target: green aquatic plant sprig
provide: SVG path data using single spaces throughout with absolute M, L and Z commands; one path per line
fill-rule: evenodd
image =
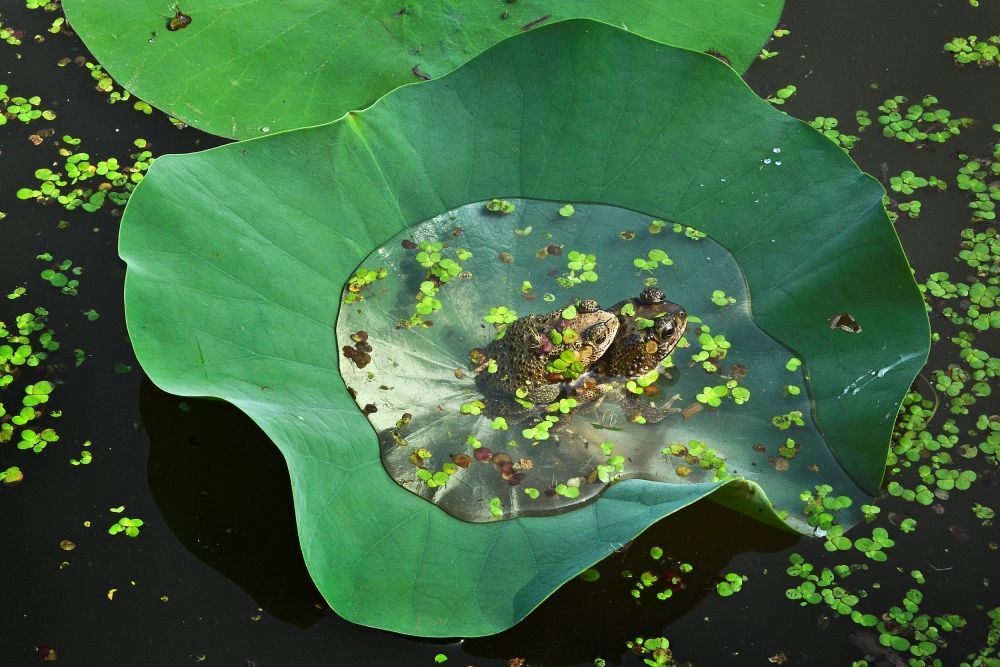
M 773 96 L 771 95 L 767 96 L 766 101 L 776 106 L 783 105 L 790 97 L 794 95 L 797 89 L 794 85 L 789 85 L 784 88 L 778 89 Z
M 961 233 L 962 241 L 960 245 L 962 249 L 958 254 L 958 258 L 965 261 L 967 265 L 981 273 L 994 274 L 1000 273 L 1000 236 L 994 228 L 990 227 L 983 231 L 978 231 L 972 228 L 964 229 Z
M 46 167 L 35 171 L 34 176 L 41 182 L 37 188 L 20 188 L 15 195 L 20 199 L 33 199 L 44 204 L 57 202 L 69 211 L 79 208 L 89 212 L 98 211 L 109 198 L 114 204 L 121 206 L 127 203 L 132 191 L 141 180 L 154 159 L 150 151 L 142 150 L 129 156 L 133 161 L 131 166 L 121 166 L 114 157 L 91 164 L 89 153 L 74 153 L 68 149 L 60 148 L 60 154 L 67 157 L 62 172 L 54 172 Z M 91 178 L 101 178 L 101 182 L 96 189 L 83 187 L 78 184 Z M 134 143 L 140 150 L 148 146 L 145 140 L 137 139 Z M 67 191 L 62 190 L 68 185 L 76 186 Z
M 388 275 L 388 271 L 383 267 L 373 270 L 362 267 L 357 269 L 354 275 L 348 280 L 347 291 L 344 296 L 344 304 L 348 305 L 356 301 L 363 301 L 364 297 L 361 293 L 364 287 L 372 284 L 377 280 L 385 279 Z M 424 291 L 423 283 L 420 291 Z
M 857 136 L 845 134 L 835 129 L 840 122 L 834 117 L 827 117 L 817 116 L 813 121 L 809 121 L 809 125 L 816 129 L 821 133 L 832 141 L 845 152 L 849 152 L 850 150 L 858 140 Z
M 956 180 L 957 187 L 968 193 L 970 201 L 968 205 L 972 210 L 972 222 L 995 219 L 995 202 L 1000 200 L 1000 188 L 988 179 L 1000 177 L 1000 161 L 991 161 L 987 168 L 986 161 L 974 160 L 968 160 L 959 170 Z M 969 159 L 967 155 L 962 154 L 958 157 L 964 160 Z
M 718 363 L 726 358 L 731 345 L 723 334 L 712 335 L 710 327 L 702 325 L 698 337 L 698 341 L 701 347 L 700 351 L 692 355 L 691 363 L 701 363 L 705 372 L 714 373 L 718 371 Z
M 569 273 L 556 278 L 556 283 L 563 287 L 568 288 L 586 282 L 594 282 L 598 280 L 598 275 L 594 269 L 596 268 L 596 256 L 593 254 L 587 254 L 576 251 L 572 251 L 567 254 L 568 261 L 567 266 Z
M 141 519 L 124 517 L 109 528 L 108 533 L 114 535 L 123 532 L 130 537 L 137 537 L 144 523 Z
M 34 120 L 41 119 L 50 121 L 55 119 L 56 115 L 53 111 L 40 109 L 41 99 L 38 95 L 27 98 L 20 96 L 10 96 L 7 92 L 9 86 L 0 84 L 0 107 L 2 111 L 0 115 L 0 126 L 7 124 L 8 119 L 15 119 L 27 124 Z M 0 29 L 0 38 L 2 38 L 2 29 Z
M 835 518 L 833 513 L 846 508 L 852 504 L 851 498 L 847 496 L 834 496 L 832 486 L 824 484 L 815 486 L 815 493 L 809 490 L 802 492 L 799 497 L 805 504 L 802 513 L 808 517 L 807 521 L 810 526 L 828 532 L 834 523 Z
M 905 96 L 896 96 L 886 100 L 877 108 L 884 113 L 878 117 L 878 122 L 883 125 L 883 135 L 909 143 L 924 142 L 933 142 L 942 143 L 952 136 L 960 134 L 961 129 L 971 126 L 975 122 L 970 118 L 952 118 L 949 110 L 937 106 L 939 101 L 932 95 L 926 95 L 919 104 L 903 108 L 907 101 Z
M 945 51 L 953 54 L 954 63 L 959 66 L 963 66 L 967 64 L 976 64 L 981 68 L 995 65 L 1000 51 L 996 45 L 1000 45 L 1000 36 L 991 36 L 980 42 L 976 35 L 971 35 L 966 38 L 956 37 L 942 47 Z

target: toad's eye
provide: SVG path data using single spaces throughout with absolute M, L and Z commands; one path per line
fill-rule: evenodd
M 661 320 L 662 324 L 655 329 L 655 334 L 659 340 L 664 341 L 669 339 L 675 333 L 675 327 L 672 321 L 668 320 L 664 321 Z
M 595 345 L 600 345 L 607 341 L 610 334 L 607 324 L 602 322 L 594 325 L 589 328 L 586 333 L 585 338 Z

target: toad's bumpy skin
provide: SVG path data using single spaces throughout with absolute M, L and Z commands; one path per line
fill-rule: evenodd
M 529 414 L 533 410 L 516 401 L 518 389 L 522 390 L 520 398 L 527 403 L 545 405 L 558 399 L 562 391 L 562 381 L 550 379 L 546 366 L 566 351 L 570 351 L 587 368 L 600 358 L 613 342 L 618 328 L 618 321 L 614 314 L 601 310 L 596 302 L 588 299 L 578 303 L 576 316 L 570 320 L 562 317 L 562 309 L 544 315 L 523 317 L 508 325 L 501 338 L 490 343 L 485 350 L 487 357 L 496 361 L 497 370 L 493 374 L 485 369 L 476 375 L 476 385 L 486 398 L 487 414 L 514 417 Z M 554 330 L 563 335 L 569 329 L 579 335 L 570 342 L 553 343 L 549 332 Z
M 667 300 L 662 290 L 650 286 L 637 297 L 623 300 L 605 312 L 594 300 L 586 299 L 577 304 L 575 318 L 565 319 L 561 310 L 538 316 L 526 316 L 510 324 L 500 339 L 492 341 L 486 349 L 487 356 L 496 361 L 497 372 L 480 371 L 475 382 L 485 398 L 487 416 L 502 416 L 515 423 L 542 412 L 545 406 L 565 397 L 575 398 L 580 412 L 590 412 L 606 399 L 621 404 L 631 420 L 641 415 L 647 422 L 656 422 L 677 411 L 670 407 L 671 401 L 658 409 L 624 389 L 627 382 L 645 375 L 656 368 L 673 350 L 686 330 L 687 320 L 684 308 Z M 568 380 L 552 373 L 546 367 L 568 350 L 578 362 L 579 377 Z M 553 330 L 562 333 L 570 329 L 579 335 L 555 345 L 550 334 Z

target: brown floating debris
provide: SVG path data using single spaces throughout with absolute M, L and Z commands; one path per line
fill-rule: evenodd
M 498 259 L 503 263 L 510 264 L 514 263 L 514 256 L 507 252 L 503 252 L 498 255 Z
M 695 402 L 682 409 L 681 413 L 684 419 L 686 419 L 699 412 L 703 410 L 702 404 L 698 402 Z
M 354 346 L 343 346 L 342 350 L 344 357 L 353 361 L 357 368 L 361 369 L 368 365 L 371 360 L 370 352 L 372 351 L 372 346 L 367 342 L 369 334 L 365 331 L 359 331 L 349 336 L 357 344 Z

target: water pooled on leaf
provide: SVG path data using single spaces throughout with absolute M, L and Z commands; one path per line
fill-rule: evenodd
M 739 264 L 720 244 L 689 228 L 607 205 L 575 204 L 571 224 L 567 224 L 559 203 L 516 199 L 504 216 L 487 209 L 487 202 L 470 204 L 405 230 L 372 253 L 359 267 L 381 277 L 343 292 L 337 335 L 341 375 L 378 434 L 383 465 L 397 483 L 462 520 L 481 522 L 557 514 L 591 503 L 610 485 L 633 477 L 683 485 L 742 477 L 760 484 L 777 510 L 789 510 L 791 523 L 802 517 L 799 494 L 821 482 L 858 501 L 866 497 L 843 472 L 813 422 L 809 393 L 788 394 L 786 385 L 809 386 L 805 367 L 785 367 L 794 354 L 758 328 L 751 318 L 747 290 Z M 783 472 L 768 464 L 765 448 L 794 447 L 796 453 Z M 675 342 L 686 312 L 687 330 L 664 362 L 649 368 L 635 359 L 652 358 Z M 802 423 L 781 431 L 771 420 L 794 411 L 806 415 Z M 848 525 L 858 519 L 847 508 L 837 522 Z M 712 301 L 717 290 L 728 296 L 724 306 Z M 496 260 L 502 255 L 519 258 L 513 264 Z M 642 230 L 623 237 L 621 230 Z

